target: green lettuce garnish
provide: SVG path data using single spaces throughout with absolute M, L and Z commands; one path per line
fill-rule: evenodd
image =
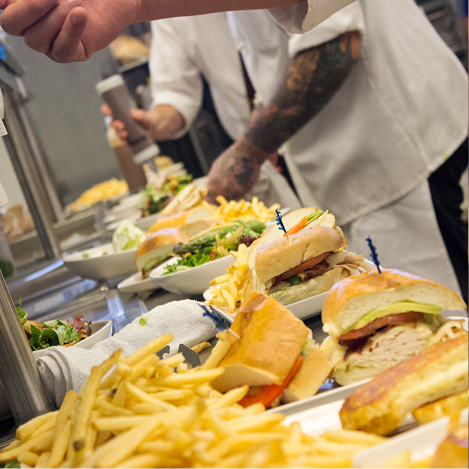
M 190 268 L 201 265 L 215 259 L 222 257 L 218 255 L 214 257 L 210 254 L 198 253 L 179 259 L 176 263 L 165 266 L 163 275 L 165 275 L 190 269 Z

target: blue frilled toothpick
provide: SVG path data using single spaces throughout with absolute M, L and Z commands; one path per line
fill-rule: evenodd
M 287 238 L 288 238 L 287 230 L 286 229 L 283 223 L 280 211 L 278 210 L 280 209 L 277 209 L 275 210 L 277 215 L 276 216 L 277 224 L 279 227 L 284 233 Z
M 373 261 L 377 268 L 379 273 L 381 273 L 380 265 L 377 254 L 376 249 L 372 243 L 372 241 L 370 237 L 367 237 L 366 240 L 371 251 L 371 254 Z

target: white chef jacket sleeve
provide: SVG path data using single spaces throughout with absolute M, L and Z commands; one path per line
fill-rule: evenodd
M 281 26 L 288 32 L 298 34 L 309 30 L 315 27 L 334 13 L 356 0 L 305 0 L 295 4 L 269 9 L 270 13 Z
M 298 52 L 320 45 L 333 39 L 348 31 L 358 31 L 362 33 L 365 27 L 364 15 L 359 2 L 354 2 L 335 13 L 313 29 L 302 34 L 291 34 L 289 41 L 289 53 L 290 57 L 294 57 Z
M 158 104 L 168 104 L 173 106 L 183 115 L 185 122 L 185 127 L 173 138 L 178 138 L 185 134 L 189 129 L 201 108 L 203 95 L 203 85 L 200 71 L 190 59 L 187 53 L 187 45 L 183 41 L 184 35 L 177 31 L 180 18 L 171 18 L 151 22 L 152 39 L 149 63 L 151 82 L 152 108 Z

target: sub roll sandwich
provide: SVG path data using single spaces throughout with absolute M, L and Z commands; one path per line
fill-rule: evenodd
M 148 278 L 150 272 L 155 268 L 173 256 L 173 248 L 180 243 L 184 243 L 191 239 L 189 235 L 177 228 L 164 228 L 155 232 L 149 233 L 147 237 L 137 249 L 135 256 L 135 262 L 137 270 L 141 272 L 143 278 Z
M 304 208 L 290 213 L 282 218 L 287 232 L 285 236 L 277 226 L 271 227 L 266 234 L 251 246 L 248 261 L 252 288 L 272 297 L 282 304 L 287 305 L 316 295 L 328 291 L 332 285 L 342 279 L 371 269 L 372 264 L 365 262 L 363 257 L 347 250 L 348 244 L 343 232 L 336 224 L 334 216 L 328 212 L 323 212 L 314 208 Z
M 287 309 L 273 299 L 252 290 L 241 305 L 233 323 L 220 339 L 212 353 L 218 362 L 211 365 L 224 367 L 224 373 L 212 382 L 213 387 L 220 392 L 226 392 L 237 387 L 249 385 L 249 392 L 239 403 L 245 407 L 261 402 L 266 408 L 274 407 L 280 403 L 290 402 L 313 396 L 328 377 L 333 366 L 321 352 L 313 340 L 311 331 Z M 225 352 L 220 355 L 219 350 Z
M 447 341 L 433 345 L 409 358 L 386 370 L 371 380 L 363 384 L 355 391 L 345 399 L 340 411 L 339 416 L 344 429 L 357 430 L 378 434 L 385 435 L 398 428 L 408 415 L 433 402 L 463 393 L 468 387 L 468 335 L 466 333 Z
M 373 377 L 402 361 L 406 360 L 430 346 L 467 334 L 463 327 L 464 319 L 447 319 L 439 313 L 443 310 L 466 310 L 466 304 L 455 292 L 436 282 L 395 269 L 381 269 L 381 273 L 377 271 L 371 271 L 342 280 L 333 286 L 326 297 L 322 311 L 323 330 L 330 335 L 321 345 L 321 349 L 335 365 L 331 376 L 341 385 L 346 385 Z

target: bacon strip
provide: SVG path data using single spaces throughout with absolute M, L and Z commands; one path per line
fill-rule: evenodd
M 329 254 L 329 252 L 325 252 L 313 258 L 308 260 L 297 266 L 278 276 L 273 279 L 273 285 L 274 285 L 301 272 L 305 271 L 312 268 L 314 266 L 319 263 L 326 258 Z

